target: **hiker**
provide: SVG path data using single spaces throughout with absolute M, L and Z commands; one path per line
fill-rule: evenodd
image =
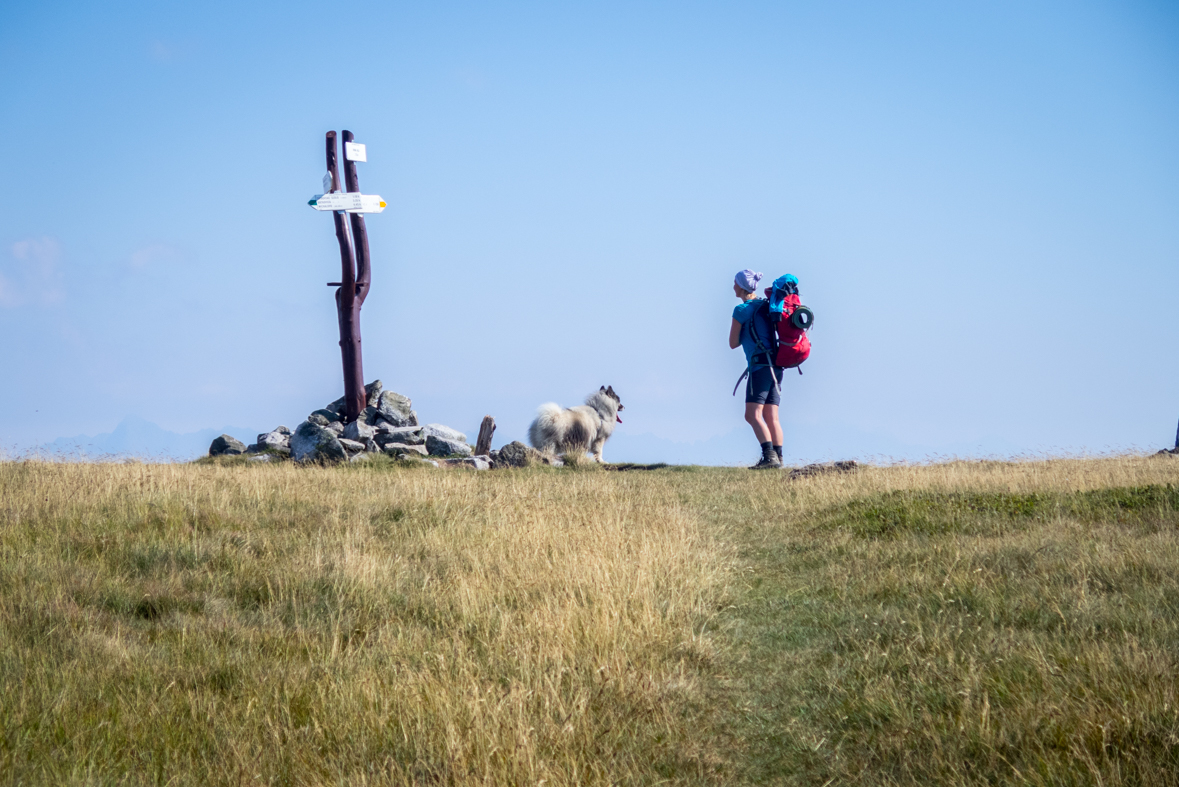
M 747 361 L 747 377 L 745 404 L 745 419 L 751 426 L 762 450 L 762 457 L 751 469 L 769 469 L 782 467 L 783 434 L 778 415 L 783 368 L 773 366 L 770 352 L 758 347 L 772 334 L 767 310 L 760 309 L 767 301 L 756 297 L 757 285 L 764 275 L 747 269 L 736 274 L 733 287 L 735 295 L 742 302 L 734 308 L 729 340 L 730 349 L 743 347 Z

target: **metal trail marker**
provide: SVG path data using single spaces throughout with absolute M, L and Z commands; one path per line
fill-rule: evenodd
M 353 133 L 344 129 L 342 133 L 345 151 L 344 171 L 346 191 L 341 193 L 337 159 L 336 131 L 326 132 L 326 160 L 328 173 L 324 178 L 325 193 L 313 197 L 308 204 L 318 211 L 332 211 L 336 235 L 340 249 L 342 269 L 341 282 L 328 284 L 338 287 L 335 294 L 339 324 L 345 395 L 345 422 L 355 422 L 366 405 L 363 374 L 360 323 L 360 311 L 370 287 L 370 257 L 364 213 L 381 213 L 387 205 L 379 195 L 365 195 L 360 193 L 355 163 L 367 160 L 365 145 L 353 142 Z

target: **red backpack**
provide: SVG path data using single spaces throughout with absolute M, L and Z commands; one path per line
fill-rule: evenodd
M 777 349 L 775 355 L 774 366 L 789 368 L 799 367 L 809 357 L 811 344 L 806 332 L 813 323 L 813 313 L 806 307 L 801 305 L 799 295 L 795 293 L 784 296 L 781 317 L 775 320 L 776 314 L 770 313 L 771 326 L 776 322 Z M 772 288 L 766 288 L 767 304 L 764 308 L 769 309 L 769 300 L 772 295 Z

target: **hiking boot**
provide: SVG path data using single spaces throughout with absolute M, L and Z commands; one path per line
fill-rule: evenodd
M 758 463 L 748 469 L 779 469 L 782 467 L 782 463 L 778 459 L 776 455 L 771 453 L 769 456 L 763 456 Z

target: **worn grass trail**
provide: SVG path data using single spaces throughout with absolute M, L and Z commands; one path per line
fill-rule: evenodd
M 1175 785 L 1179 778 L 1179 461 L 1148 458 L 1008 464 L 955 463 L 930 467 L 877 469 L 780 487 L 745 478 L 710 499 L 713 522 L 731 535 L 741 572 L 723 635 L 722 669 L 709 691 L 713 735 L 729 753 L 721 780 L 769 784 L 1093 784 Z
M 449 785 L 712 784 L 1179 784 L 1179 458 L 1127 458 L 880 468 L 791 482 L 780 474 L 707 468 L 610 473 L 591 466 L 480 473 L 411 468 L 383 462 L 330 469 L 219 463 L 191 466 L 0 463 L 0 784 L 445 784 Z

